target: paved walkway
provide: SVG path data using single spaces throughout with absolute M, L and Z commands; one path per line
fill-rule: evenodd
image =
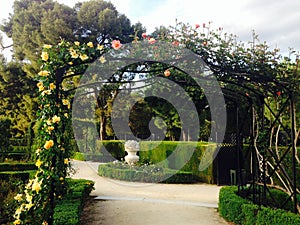
M 118 181 L 98 176 L 97 171 L 98 163 L 73 161 L 73 166 L 77 172 L 72 176 L 75 178 L 83 178 L 95 181 L 95 189 L 91 194 L 92 198 L 85 208 L 83 214 L 82 223 L 92 225 L 123 225 L 127 224 L 134 225 L 215 225 L 229 224 L 221 218 L 220 218 L 217 211 L 219 187 L 214 185 L 198 184 L 150 184 L 130 182 Z

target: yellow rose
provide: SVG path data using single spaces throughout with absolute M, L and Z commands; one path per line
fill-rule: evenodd
M 51 90 L 44 90 L 41 94 L 42 96 L 46 95 L 50 95 L 51 94 Z
M 55 115 L 52 117 L 52 122 L 55 123 L 59 123 L 61 120 L 61 118 Z
M 42 52 L 41 57 L 43 61 L 47 61 L 49 58 L 49 56 L 47 52 Z
M 102 55 L 99 59 L 99 60 L 101 63 L 105 63 L 106 61 L 105 57 L 103 56 Z
M 50 83 L 49 87 L 51 90 L 55 89 L 56 85 L 54 83 Z
M 31 201 L 32 203 L 33 196 L 28 194 L 27 192 L 26 194 L 26 201 L 30 203 Z
M 39 160 L 41 159 L 38 159 L 35 164 L 39 169 L 40 167 L 41 166 L 43 162 L 41 161 Z
M 74 43 L 77 47 L 78 45 L 79 47 L 80 43 L 79 41 L 75 41 Z
M 70 161 L 66 158 L 65 160 L 64 158 L 64 164 L 68 164 L 69 162 Z
M 54 141 L 52 140 L 48 140 L 50 141 L 46 141 L 45 145 L 44 143 L 44 148 L 47 149 L 49 149 L 54 146 Z
M 104 46 L 99 44 L 97 46 L 97 50 L 103 50 L 104 48 Z
M 12 223 L 15 225 L 21 224 L 21 220 L 19 219 L 16 220 Z
M 62 100 L 63 105 L 69 105 L 70 104 L 69 100 L 65 99 Z
M 52 120 L 50 119 L 49 118 L 46 122 L 48 126 L 49 124 L 49 127 L 52 123 Z
M 69 100 L 65 99 L 62 100 L 63 105 L 66 105 L 68 108 L 69 110 L 71 106 Z
M 48 49 L 52 48 L 52 45 L 46 44 L 44 44 L 43 48 Z
M 29 203 L 25 205 L 25 208 L 28 210 L 33 206 L 35 205 L 31 203 Z
M 47 76 L 51 73 L 49 71 L 43 70 L 44 71 L 40 71 L 38 74 L 38 75 L 43 76 Z
M 39 182 L 37 182 L 37 180 L 33 183 L 32 187 L 32 191 L 36 191 L 37 194 L 41 189 L 41 186 Z
M 89 47 L 93 48 L 93 43 L 92 42 L 88 42 L 87 45 Z
M 75 58 L 75 59 L 79 57 L 79 55 L 75 52 L 77 51 L 72 51 L 71 54 L 71 58 Z
M 52 130 L 53 131 L 55 128 L 52 126 L 50 126 L 46 129 L 49 131 L 50 134 Z
M 22 196 L 24 195 L 20 194 L 17 194 L 14 198 L 15 200 L 20 201 L 22 200 Z
M 37 84 L 37 88 L 38 87 L 40 92 L 44 90 L 44 87 L 42 82 L 38 82 Z
M 85 54 L 81 55 L 83 54 L 80 54 L 80 59 L 83 61 L 87 60 L 89 57 Z

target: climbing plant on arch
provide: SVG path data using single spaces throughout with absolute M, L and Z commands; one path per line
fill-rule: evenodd
M 38 114 L 39 126 L 39 147 L 36 151 L 37 158 L 36 163 L 38 170 L 35 176 L 25 187 L 23 193 L 18 194 L 15 198 L 18 202 L 18 207 L 16 211 L 14 224 L 53 224 L 54 206 L 64 193 L 67 185 L 66 180 L 69 164 L 70 150 L 64 137 L 66 127 L 70 121 L 71 102 L 70 93 L 76 86 L 78 81 L 74 78 L 83 74 L 89 65 L 96 60 L 105 63 L 106 59 L 102 56 L 112 48 L 118 49 L 122 45 L 117 41 L 103 45 L 90 42 L 85 43 L 61 41 L 57 46 L 45 45 L 41 55 L 42 64 L 41 70 L 36 78 L 40 102 Z M 192 27 L 179 22 L 167 36 L 160 36 L 164 41 L 169 42 L 174 46 L 183 46 L 199 55 L 207 64 L 213 72 L 213 76 L 217 77 L 225 95 L 229 96 L 228 92 L 236 98 L 252 101 L 257 101 L 257 95 L 269 98 L 272 94 L 279 96 L 287 94 L 288 89 L 294 90 L 294 80 L 293 73 L 298 73 L 298 65 L 290 62 L 282 63 L 278 50 L 270 51 L 266 44 L 256 43 L 257 39 L 255 35 L 250 47 L 238 41 L 234 35 L 223 34 L 223 29 L 212 30 L 210 26 L 205 24 Z M 156 40 L 144 34 L 144 41 L 151 45 L 155 45 Z M 172 80 L 172 68 L 161 67 L 163 73 L 169 69 L 165 76 Z M 278 78 L 284 78 L 288 87 L 284 87 L 283 83 L 276 82 Z M 275 112 L 273 121 L 280 121 Z M 292 148 L 295 155 L 295 141 L 293 140 Z M 149 76 L 154 76 L 150 69 Z M 295 186 L 291 191 L 295 194 Z M 265 143 L 259 147 L 265 148 Z M 287 126 L 287 130 L 292 128 Z M 291 136 L 295 138 L 295 133 Z M 256 96 L 252 99 L 251 95 Z M 155 76 L 159 73 L 156 71 Z
M 39 126 L 38 131 L 39 138 L 38 143 L 39 147 L 36 151 L 36 165 L 38 168 L 34 179 L 29 180 L 24 189 L 23 193 L 18 194 L 15 198 L 18 202 L 19 206 L 14 214 L 15 219 L 14 224 L 53 224 L 53 217 L 55 204 L 65 193 L 67 184 L 65 179 L 67 175 L 69 166 L 70 150 L 66 140 L 64 139 L 66 128 L 70 121 L 71 99 L 68 94 L 67 90 L 75 86 L 76 80 L 72 80 L 72 77 L 83 74 L 88 64 L 98 58 L 102 61 L 105 60 L 101 56 L 111 47 L 98 44 L 95 45 L 91 42 L 83 44 L 77 42 L 71 43 L 63 40 L 57 46 L 45 45 L 41 55 L 42 67 L 36 78 L 39 95 L 39 109 L 37 113 Z

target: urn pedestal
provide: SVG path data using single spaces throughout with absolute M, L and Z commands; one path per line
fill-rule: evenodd
M 139 155 L 138 157 L 137 153 L 140 149 L 139 147 L 139 143 L 136 141 L 127 141 L 125 144 L 125 150 L 127 153 L 127 155 L 125 157 L 125 162 L 129 164 L 130 165 L 132 165 L 138 162 L 139 160 Z

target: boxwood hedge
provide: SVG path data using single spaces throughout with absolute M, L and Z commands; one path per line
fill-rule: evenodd
M 213 183 L 213 167 L 212 163 L 204 170 L 200 171 L 199 166 L 202 157 L 205 151 L 214 151 L 216 147 L 214 144 L 209 144 L 205 142 L 185 142 L 165 141 L 161 142 L 151 141 L 142 141 L 140 144 L 140 149 L 139 153 L 141 163 L 158 164 L 163 167 L 173 169 L 189 172 L 198 177 L 199 180 L 206 183 Z M 95 145 L 96 147 L 94 152 L 82 152 L 74 154 L 74 158 L 79 160 L 110 161 L 118 160 L 123 161 L 126 154 L 124 148 L 124 141 L 97 141 Z M 213 159 L 204 159 L 211 162 Z M 181 145 L 178 147 L 178 142 Z
M 68 179 L 69 189 L 68 193 L 64 196 L 62 200 L 56 205 L 54 215 L 54 225 L 79 225 L 80 221 L 81 213 L 83 209 L 85 200 L 93 189 L 94 183 L 95 182 L 83 179 Z
M 300 224 L 300 216 L 296 214 L 286 211 L 282 209 L 274 209 L 270 207 L 265 207 L 253 204 L 253 203 L 237 195 L 237 187 L 233 186 L 228 187 L 222 187 L 219 194 L 219 213 L 222 217 L 228 221 L 236 224 L 249 225 L 296 225 Z

